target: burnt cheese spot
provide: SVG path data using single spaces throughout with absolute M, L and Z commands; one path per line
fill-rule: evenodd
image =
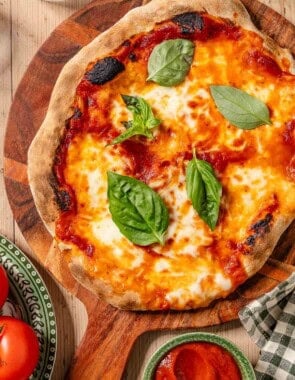
M 82 115 L 82 113 L 79 108 L 75 108 L 74 112 L 71 118 L 74 119 L 80 119 Z
M 135 53 L 131 52 L 128 56 L 128 58 L 131 60 L 129 61 L 136 62 L 137 61 L 137 57 Z
M 184 13 L 176 16 L 172 19 L 177 25 L 181 27 L 181 32 L 184 34 L 189 34 L 193 33 L 197 30 L 202 30 L 204 26 L 204 22 L 202 17 L 199 14 L 195 13 L 187 12 L 189 13 Z
M 115 58 L 113 57 L 107 57 L 100 60 L 95 64 L 91 70 L 86 73 L 86 77 L 88 81 L 89 81 L 93 84 L 101 85 L 111 80 L 117 76 L 120 72 L 122 72 L 125 68 L 124 64 Z

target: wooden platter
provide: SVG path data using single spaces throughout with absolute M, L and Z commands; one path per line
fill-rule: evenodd
M 51 92 L 58 75 L 64 64 L 97 35 L 112 25 L 129 10 L 146 2 L 142 0 L 95 0 L 58 26 L 48 39 L 41 47 L 30 64 L 18 88 L 11 108 L 7 126 L 4 151 L 5 161 L 5 181 L 8 198 L 15 218 L 25 238 L 32 248 L 40 262 L 48 268 L 61 284 L 76 296 L 85 304 L 89 319 L 86 332 L 73 360 L 68 376 L 71 379 L 120 379 L 123 375 L 125 365 L 132 346 L 137 337 L 144 332 L 153 330 L 201 327 L 222 323 L 237 318 L 238 311 L 249 302 L 263 294 L 288 277 L 295 268 L 295 251 L 294 247 L 295 221 L 282 237 L 272 256 L 261 270 L 227 299 L 215 301 L 210 307 L 195 311 L 183 312 L 156 312 L 150 313 L 120 311 L 102 302 L 74 280 L 60 257 L 56 259 L 56 266 L 47 266 L 52 240 L 39 217 L 30 192 L 26 171 L 27 153 L 30 144 L 42 122 L 46 112 Z M 243 0 L 258 27 L 274 38 L 281 46 L 289 48 L 295 56 L 295 27 L 280 15 L 256 0 Z M 61 266 L 62 270 L 56 271 L 57 266 Z

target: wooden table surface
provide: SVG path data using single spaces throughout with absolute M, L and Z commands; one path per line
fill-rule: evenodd
M 10 105 L 18 84 L 31 59 L 37 50 L 53 29 L 62 21 L 81 7 L 89 3 L 89 0 L 0 0 L 0 34 L 1 38 L 0 45 L 0 149 L 2 153 L 5 133 L 5 126 Z M 6 196 L 3 177 L 3 156 L 1 152 L 0 161 L 1 174 L 0 181 L 0 232 L 18 245 L 22 250 L 28 254 L 41 273 L 48 287 L 54 304 L 58 326 L 58 352 L 52 380 L 59 380 L 63 379 L 68 368 L 74 351 L 82 337 L 87 323 L 87 317 L 84 307 L 79 301 L 58 285 L 54 279 L 35 261 L 34 254 L 27 245 L 14 220 Z M 134 347 L 127 365 L 127 376 L 128 380 L 140 379 L 145 363 L 155 349 L 171 337 L 181 332 L 166 331 L 145 334 L 139 338 Z M 240 323 L 237 321 L 210 328 L 201 329 L 203 331 L 214 332 L 231 340 L 244 352 L 254 365 L 257 360 L 259 351 L 249 338 Z M 295 23 L 295 0 L 259 0 L 282 14 L 291 22 Z M 105 380 L 114 380 L 108 379 L 106 374 Z

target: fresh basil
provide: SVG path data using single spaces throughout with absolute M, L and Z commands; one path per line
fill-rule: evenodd
M 237 88 L 231 86 L 217 85 L 211 85 L 210 88 L 211 94 L 217 107 L 221 113 L 230 123 L 239 128 L 249 130 L 265 124 L 271 124 L 268 107 L 260 100 Z
M 123 176 L 112 172 L 108 172 L 108 192 L 109 208 L 114 222 L 117 226 L 122 234 L 132 242 L 141 246 L 145 246 L 156 243 L 164 244 L 164 238 L 165 232 L 168 226 L 169 218 L 168 211 L 163 201 L 159 195 L 143 182 L 127 176 Z
M 222 188 L 214 173 L 212 166 L 208 162 L 195 158 L 195 153 L 193 158 L 189 163 L 186 170 L 186 185 L 188 197 L 192 202 L 194 208 L 205 222 L 209 226 L 211 230 L 214 230 L 218 219 Z
M 153 50 L 148 61 L 148 76 L 147 80 L 155 82 L 162 86 L 166 86 L 168 87 L 176 85 L 182 82 L 187 74 L 193 61 L 194 51 L 194 44 L 192 41 L 185 39 L 170 39 L 172 40 L 167 40 L 157 45 Z
M 151 130 L 152 129 L 160 124 L 161 122 L 159 119 L 155 118 L 152 110 L 150 106 L 143 98 L 136 96 L 120 95 L 127 106 L 127 108 L 133 113 L 133 120 L 124 122 L 123 124 L 127 130 L 111 141 L 111 145 L 120 143 L 129 138 L 136 135 L 140 135 L 145 136 L 149 138 L 153 137 Z

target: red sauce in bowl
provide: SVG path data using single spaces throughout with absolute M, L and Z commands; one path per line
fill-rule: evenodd
M 238 380 L 242 379 L 241 373 L 237 364 L 231 354 L 219 345 L 205 342 L 197 342 L 180 345 L 170 351 L 160 362 L 155 371 L 154 380 Z

